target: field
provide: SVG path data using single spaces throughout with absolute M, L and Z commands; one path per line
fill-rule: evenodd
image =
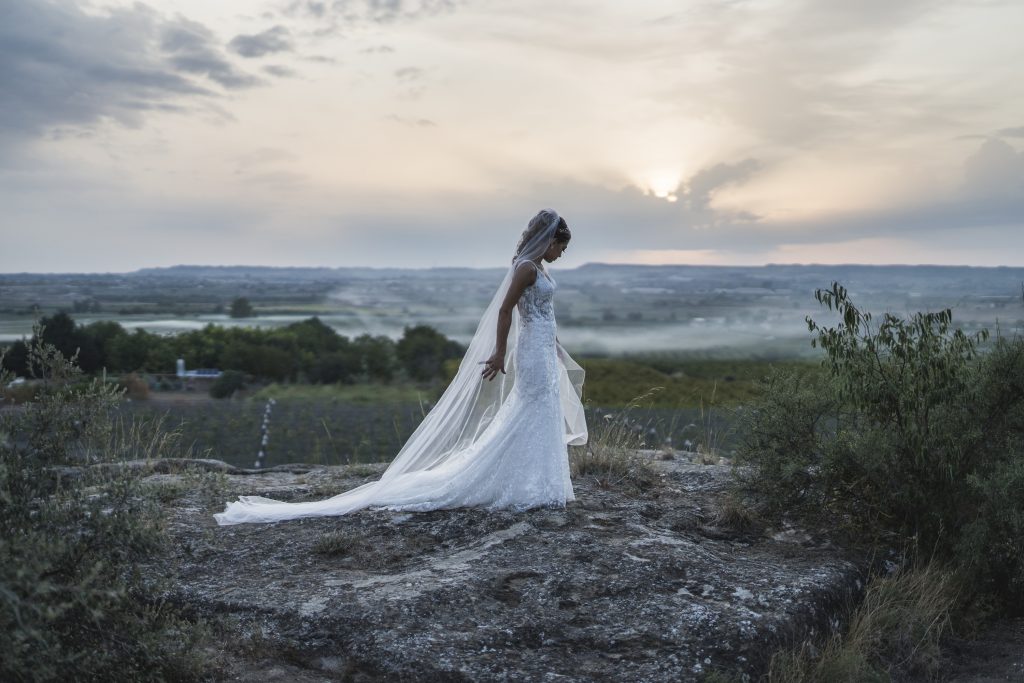
M 659 389 L 647 399 L 652 407 L 676 409 L 691 409 L 709 405 L 736 407 L 756 397 L 758 393 L 758 382 L 774 367 L 790 367 L 813 371 L 819 364 L 811 360 L 695 359 L 687 354 L 671 354 L 665 353 L 622 359 L 581 359 L 580 363 L 587 373 L 584 394 L 585 401 L 600 406 L 612 407 L 626 405 L 633 399 L 653 389 Z
M 361 404 L 343 401 L 313 401 L 302 399 L 284 399 L 276 402 L 271 414 L 268 443 L 260 465 L 266 467 L 289 463 L 308 463 L 329 465 L 389 461 L 397 454 L 402 445 L 422 419 L 421 406 L 417 404 Z M 183 449 L 174 455 L 216 458 L 240 467 L 254 467 L 261 447 L 261 427 L 266 403 L 252 399 L 236 401 L 198 401 L 169 404 L 141 401 L 122 404 L 122 417 L 163 421 L 163 427 L 181 432 Z M 665 445 L 692 451 L 705 444 L 727 456 L 736 439 L 732 431 L 732 408 L 721 407 L 673 409 L 652 407 L 645 403 L 631 409 L 587 407 L 587 421 L 593 435 L 614 420 L 626 420 L 638 446 L 656 449 Z
M 271 384 L 242 399 L 216 401 L 200 394 L 177 395 L 152 392 L 149 399 L 121 403 L 122 414 L 148 420 L 163 420 L 165 427 L 181 431 L 183 448 L 242 467 L 254 467 L 261 447 L 262 424 L 267 402 L 273 397 L 268 440 L 261 463 L 263 467 L 295 462 L 329 464 L 388 461 L 392 459 L 438 397 L 442 387 L 420 387 L 413 385 L 371 385 L 325 386 Z M 627 422 L 638 443 L 651 448 L 668 445 L 689 450 L 702 446 L 727 453 L 736 438 L 731 429 L 733 411 L 758 393 L 757 382 L 775 363 L 747 360 L 694 360 L 683 357 L 666 356 L 644 360 L 582 359 L 588 374 L 584 397 L 591 432 L 599 431 L 611 422 Z
M 372 462 L 391 459 L 422 419 L 421 407 L 415 403 L 363 404 L 336 399 L 316 400 L 292 399 L 278 400 L 271 411 L 267 444 L 261 465 L 265 467 L 289 463 L 342 464 L 361 462 Z M 262 426 L 266 402 L 258 399 L 216 401 L 212 399 L 169 403 L 157 400 L 122 403 L 121 410 L 125 416 L 149 421 L 162 419 L 165 428 L 180 431 L 183 448 L 191 448 L 194 455 L 220 459 L 240 467 L 254 467 L 261 448 Z

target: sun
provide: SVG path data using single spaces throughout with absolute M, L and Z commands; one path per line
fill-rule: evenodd
M 681 177 L 678 172 L 658 172 L 648 175 L 645 185 L 645 194 L 650 194 L 658 198 L 664 199 L 670 202 L 674 202 L 678 200 L 677 191 L 680 185 Z

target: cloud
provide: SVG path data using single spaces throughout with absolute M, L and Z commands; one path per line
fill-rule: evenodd
M 397 79 L 404 82 L 409 82 L 421 79 L 424 75 L 423 69 L 416 67 L 408 66 L 410 67 L 403 67 L 395 70 L 394 74 Z
M 218 90 L 194 77 L 202 74 L 225 88 L 249 87 L 261 81 L 234 68 L 220 53 L 214 34 L 202 25 L 182 18 L 169 21 L 144 4 L 109 9 L 102 15 L 86 14 L 74 2 L 0 0 L 0 65 L 0 145 L 18 144 L 42 135 L 56 127 L 89 127 L 108 117 L 125 126 L 139 127 L 149 111 L 185 111 L 199 102 L 212 102 L 221 96 Z
M 931 196 L 886 207 L 869 207 L 803 220 L 770 220 L 737 210 L 727 210 L 715 206 L 714 195 L 730 186 L 742 185 L 766 170 L 757 159 L 715 163 L 697 171 L 678 188 L 679 202 L 668 202 L 631 186 L 616 190 L 590 183 L 550 178 L 509 198 L 513 203 L 494 197 L 494 206 L 511 219 L 523 205 L 554 205 L 568 220 L 579 240 L 574 250 L 586 252 L 588 243 L 599 244 L 604 251 L 663 250 L 710 250 L 736 254 L 769 253 L 780 245 L 812 245 L 869 240 L 902 239 L 938 250 L 945 245 L 970 246 L 970 235 L 1006 235 L 1007 241 L 1020 243 L 1024 236 L 1024 155 L 1002 141 L 989 139 L 964 160 L 964 180 L 960 188 L 941 197 Z M 949 246 L 952 255 L 959 247 Z
M 293 47 L 288 29 L 279 25 L 257 34 L 248 35 L 240 34 L 235 36 L 228 44 L 228 48 L 234 52 L 246 58 L 255 58 L 283 51 L 293 51 Z
M 969 195 L 979 197 L 1024 196 L 1024 153 L 1018 152 L 1008 143 L 995 137 L 987 140 L 964 163 L 964 187 Z M 1020 218 L 1024 223 L 1024 214 Z
M 288 16 L 314 20 L 318 25 L 317 32 L 323 34 L 335 32 L 345 27 L 365 23 L 387 24 L 420 19 L 450 12 L 455 9 L 462 0 L 292 0 L 281 10 Z
M 268 164 L 284 161 L 293 161 L 299 158 L 293 151 L 280 148 L 270 147 L 259 147 L 253 150 L 239 156 L 236 159 L 240 167 Z
M 405 125 L 416 127 L 436 127 L 437 123 L 431 120 L 423 118 L 414 119 L 414 118 L 403 117 L 396 114 L 392 114 L 385 117 L 387 119 Z
M 685 3 L 686 8 L 674 14 L 645 17 L 641 6 L 629 14 L 608 11 L 595 4 L 586 31 L 564 31 L 564 26 L 578 20 L 575 6 L 516 9 L 516 14 L 543 13 L 543 18 L 533 22 L 508 15 L 482 26 L 477 37 L 481 42 L 510 44 L 514 49 L 549 55 L 553 64 L 564 60 L 566 54 L 580 64 L 607 64 L 609 74 L 621 72 L 623 64 L 634 64 L 658 79 L 649 96 L 660 106 L 684 119 L 714 120 L 764 144 L 801 151 L 823 145 L 896 139 L 942 128 L 947 135 L 976 114 L 984 86 L 979 79 L 922 75 L 891 69 L 891 54 L 906 49 L 907 36 L 958 18 L 950 15 L 965 5 L 959 0 L 927 0 L 844 2 L 818 2 L 811 0 L 762 3 L 744 1 Z
M 997 130 L 997 135 L 1003 137 L 1024 137 L 1024 125 L 1019 127 L 1004 128 L 998 131 Z
M 281 78 L 293 77 L 296 76 L 296 72 L 292 69 L 288 67 L 280 65 L 268 65 L 263 67 L 263 71 L 273 76 Z
M 701 170 L 692 177 L 686 185 L 685 196 L 692 209 L 700 211 L 708 210 L 714 191 L 729 185 L 742 184 L 761 168 L 761 164 L 755 159 L 748 159 L 735 164 L 721 163 Z
M 426 73 L 423 69 L 413 66 L 406 66 L 398 69 L 394 71 L 395 78 L 405 87 L 400 93 L 400 97 L 409 100 L 415 100 L 421 97 L 427 88 L 424 82 Z
M 190 73 L 203 74 L 228 89 L 244 88 L 262 84 L 262 80 L 238 70 L 222 55 L 215 36 L 208 28 L 197 22 L 179 16 L 179 18 L 161 27 L 160 48 L 167 55 L 170 62 L 179 69 Z
M 1002 140 L 989 138 L 963 161 L 963 180 L 960 186 L 940 197 L 931 196 L 894 206 L 833 213 L 826 217 L 793 222 L 781 221 L 761 221 L 751 224 L 726 223 L 703 235 L 694 236 L 703 247 L 720 248 L 727 246 L 737 251 L 767 249 L 779 244 L 811 244 L 882 238 L 907 239 L 921 244 L 922 248 L 944 245 L 972 246 L 972 234 L 990 239 L 1001 234 L 1007 240 L 1019 242 L 1024 231 L 1024 155 Z

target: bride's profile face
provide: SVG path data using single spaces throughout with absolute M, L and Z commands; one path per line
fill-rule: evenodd
M 542 256 L 543 260 L 550 263 L 557 259 L 561 256 L 568 246 L 568 242 L 552 241 L 547 250 Z

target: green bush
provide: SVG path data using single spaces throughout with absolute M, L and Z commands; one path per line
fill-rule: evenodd
M 146 583 L 137 568 L 139 562 L 163 552 L 165 539 L 160 506 L 145 490 L 138 477 L 120 468 L 88 468 L 110 457 L 113 434 L 110 412 L 119 398 L 119 391 L 96 380 L 82 383 L 79 369 L 53 346 L 36 340 L 29 345 L 29 364 L 44 389 L 19 411 L 0 411 L 0 633 L 0 681 L 69 681 L 193 680 L 202 677 L 202 665 L 189 652 L 201 632 L 167 605 L 153 598 L 160 586 Z
M 465 352 L 464 347 L 427 325 L 417 325 L 404 328 L 403 336 L 395 346 L 395 353 L 409 377 L 415 381 L 427 382 L 444 376 L 443 364 L 446 360 L 461 358 Z
M 838 283 L 815 293 L 819 302 L 841 315 L 838 327 L 822 327 L 808 317 L 808 325 L 825 354 L 826 373 L 818 375 L 787 370 L 775 371 L 766 381 L 762 397 L 746 414 L 745 437 L 737 453 L 738 463 L 750 465 L 749 482 L 762 491 L 775 511 L 823 515 L 871 539 L 910 544 L 966 571 L 973 589 L 999 596 L 1002 604 L 1014 609 L 1024 608 L 1024 345 L 1024 340 L 997 338 L 985 354 L 978 351 L 988 331 L 969 336 L 952 326 L 952 312 L 918 313 L 905 320 L 886 312 L 876 330 L 871 315 L 858 309 Z
M 210 396 L 216 399 L 229 398 L 237 391 L 246 387 L 246 377 L 244 373 L 233 370 L 226 370 L 211 384 L 209 392 Z

